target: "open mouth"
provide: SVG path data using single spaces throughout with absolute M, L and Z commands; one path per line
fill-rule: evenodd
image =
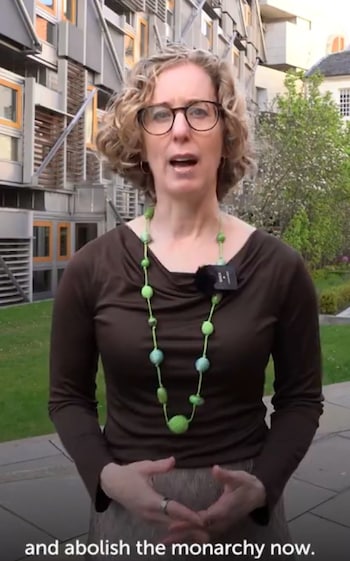
M 184 159 L 180 158 L 182 159 L 171 159 L 170 161 L 170 165 L 175 168 L 181 169 L 182 168 L 186 168 L 195 166 L 198 162 L 198 159 L 194 158 L 188 158 Z

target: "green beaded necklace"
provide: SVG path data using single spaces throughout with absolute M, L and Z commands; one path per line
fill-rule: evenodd
M 211 305 L 208 317 L 201 325 L 201 331 L 203 335 L 203 345 L 202 354 L 195 362 L 195 368 L 198 374 L 198 381 L 196 393 L 189 396 L 189 401 L 192 406 L 192 412 L 189 418 L 183 415 L 176 415 L 169 418 L 167 409 L 168 399 L 167 391 L 163 384 L 160 366 L 164 358 L 164 354 L 158 346 L 157 335 L 157 320 L 153 313 L 151 302 L 154 292 L 152 287 L 149 283 L 148 272 L 150 265 L 150 260 L 148 254 L 148 246 L 151 241 L 150 228 L 150 223 L 154 214 L 154 207 L 150 207 L 145 210 L 144 216 L 146 221 L 146 227 L 140 238 L 144 245 L 144 256 L 140 263 L 144 273 L 144 284 L 141 290 L 142 297 L 146 300 L 149 314 L 148 319 L 148 324 L 151 329 L 153 345 L 153 349 L 148 356 L 151 362 L 155 367 L 158 379 L 157 399 L 162 407 L 166 424 L 169 430 L 176 434 L 181 434 L 187 431 L 191 422 L 194 418 L 197 407 L 204 404 L 204 399 L 200 394 L 202 386 L 203 377 L 203 373 L 210 368 L 210 363 L 207 357 L 208 343 L 209 338 L 214 331 L 214 326 L 212 320 L 215 309 L 221 299 L 221 294 L 214 294 L 211 298 Z M 224 265 L 225 261 L 223 257 L 223 243 L 225 240 L 225 236 L 220 227 L 216 239 L 219 249 L 218 265 Z

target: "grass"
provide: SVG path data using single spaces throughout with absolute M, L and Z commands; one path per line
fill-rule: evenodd
M 47 415 L 48 383 L 48 354 L 52 304 L 51 300 L 22 306 L 0 309 L 0 361 L 1 383 L 0 406 L 0 441 L 3 441 L 50 433 L 55 430 Z M 324 362 L 324 385 L 350 380 L 350 355 L 349 351 L 350 325 L 344 326 L 321 326 L 321 333 Z M 100 403 L 100 413 L 103 420 L 105 414 L 104 401 L 104 386 L 100 370 L 98 377 L 98 391 L 97 396 Z M 272 393 L 273 374 L 271 364 L 267 371 L 266 394 Z

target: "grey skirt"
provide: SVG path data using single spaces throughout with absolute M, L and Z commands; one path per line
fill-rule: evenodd
M 163 540 L 166 530 L 163 526 L 148 523 L 132 514 L 117 502 L 112 502 L 104 513 L 97 513 L 92 505 L 89 532 L 87 542 L 88 552 L 85 559 L 91 561 L 122 561 L 153 560 L 176 561 L 183 559 L 190 561 L 209 559 L 259 559 L 263 561 L 287 559 L 281 553 L 280 547 L 291 541 L 284 510 L 282 498 L 274 508 L 268 525 L 264 526 L 258 525 L 248 516 L 230 528 L 228 532 L 218 538 L 211 544 L 179 544 L 166 546 L 166 551 L 162 550 L 157 554 L 154 546 Z M 157 475 L 153 478 L 153 486 L 161 495 L 170 497 L 195 510 L 205 509 L 220 497 L 222 490 L 220 484 L 212 477 L 210 468 L 200 468 L 198 469 L 176 469 L 169 473 Z M 231 469 L 251 471 L 253 464 L 253 459 L 225 466 Z M 136 549 L 137 540 L 141 544 L 140 549 Z M 288 554 L 288 561 L 295 558 Z

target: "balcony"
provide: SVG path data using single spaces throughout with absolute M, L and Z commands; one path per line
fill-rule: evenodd
M 310 60 L 312 43 L 310 30 L 296 24 L 284 21 L 285 22 L 271 23 L 267 25 L 265 37 L 267 56 L 267 65 L 276 69 L 285 71 L 292 68 L 308 69 L 310 65 Z

